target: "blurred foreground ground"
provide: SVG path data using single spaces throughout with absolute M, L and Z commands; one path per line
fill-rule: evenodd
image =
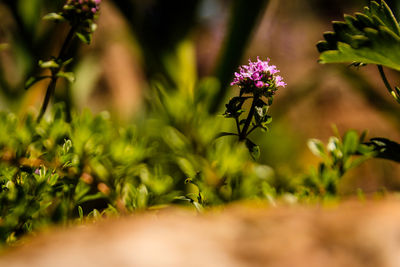
M 220 210 L 215 210 L 199 214 L 184 209 L 166 209 L 162 211 L 144 213 L 118 219 L 109 219 L 93 224 L 63 229 L 52 229 L 35 237 L 28 238 L 23 241 L 24 245 L 11 248 L 0 256 L 0 266 L 15 267 L 35 266 L 48 267 L 79 266 L 83 267 L 122 266 L 219 266 L 258 266 L 281 267 L 291 266 L 304 267 L 334 266 L 349 267 L 400 267 L 400 224 L 400 200 L 393 198 L 391 200 L 351 201 L 320 207 L 314 205 L 306 206 L 292 206 L 280 204 L 274 207 L 259 203 L 235 204 Z

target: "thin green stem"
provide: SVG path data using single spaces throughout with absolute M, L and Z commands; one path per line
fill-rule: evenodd
M 42 105 L 39 115 L 37 119 L 38 124 L 41 120 L 45 112 L 50 101 L 52 95 L 54 94 L 58 78 L 57 75 L 60 70 L 60 68 L 55 68 L 57 69 L 52 69 L 51 74 L 51 80 L 47 88 L 45 98 Z M 75 31 L 75 27 L 71 27 L 65 40 L 61 48 L 58 56 L 56 60 L 57 62 L 59 59 L 64 60 L 67 54 L 68 49 L 74 36 Z M 67 117 L 70 117 L 70 114 L 67 114 Z
M 253 118 L 255 110 L 256 104 L 258 97 L 254 96 L 251 107 L 244 125 L 241 132 L 239 136 L 239 140 L 241 141 L 245 140 L 248 134 L 247 131 Z
M 37 119 L 37 122 L 38 124 L 41 120 L 46 110 L 49 103 L 51 97 L 54 93 L 56 86 L 57 78 L 56 76 L 52 77 L 52 78 L 46 91 L 46 93 L 39 115 Z
M 76 27 L 71 27 L 71 29 L 70 29 L 59 53 L 58 59 L 63 59 L 64 61 L 67 54 L 68 49 L 71 44 L 71 42 L 74 36 Z
M 383 81 L 385 85 L 385 86 L 391 95 L 394 95 L 392 94 L 396 92 L 392 89 L 392 88 L 387 79 L 382 66 L 381 65 L 377 65 L 379 72 Z
M 237 117 L 235 117 L 236 124 L 238 133 L 239 137 L 241 133 L 240 126 L 239 118 Z
M 252 126 L 254 127 L 252 128 L 248 131 L 247 136 L 252 132 L 260 126 L 254 125 L 256 126 Z

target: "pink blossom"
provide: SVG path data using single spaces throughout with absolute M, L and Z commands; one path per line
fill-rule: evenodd
M 257 81 L 255 84 L 256 87 L 258 88 L 262 88 L 264 85 L 265 84 L 261 81 Z
M 279 71 L 275 65 L 269 65 L 270 58 L 265 61 L 260 60 L 257 56 L 257 62 L 252 62 L 249 58 L 249 64 L 240 66 L 239 71 L 234 73 L 234 78 L 230 85 L 237 85 L 241 88 L 246 88 L 244 89 L 250 90 L 255 87 L 256 88 L 270 90 L 275 90 L 279 87 L 285 87 L 286 85 L 281 76 L 275 74 L 279 73 Z

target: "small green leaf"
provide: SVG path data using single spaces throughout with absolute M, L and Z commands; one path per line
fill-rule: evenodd
M 255 160 L 259 159 L 260 155 L 260 150 L 259 146 L 253 143 L 250 139 L 246 139 L 246 143 L 245 141 L 246 146 L 248 149 L 250 153 L 250 154 L 254 160 Z
M 226 106 L 226 110 L 223 116 L 227 118 L 236 118 L 240 116 L 244 111 L 242 108 L 243 104 L 248 98 L 249 97 L 234 97 L 229 100 L 228 104 L 224 105 Z
M 40 60 L 39 61 L 38 65 L 42 68 L 58 68 L 61 66 L 54 60 L 44 61 Z
M 91 34 L 89 33 L 84 33 L 76 32 L 76 36 L 83 42 L 86 44 L 90 44 L 91 42 Z
M 199 203 L 195 201 L 192 202 L 198 212 L 201 212 L 203 209 L 202 205 Z
M 63 8 L 65 10 L 74 10 L 75 8 L 75 6 L 71 5 L 64 5 Z
M 317 156 L 321 157 L 325 157 L 326 155 L 323 144 L 320 140 L 316 139 L 311 139 L 309 140 L 308 140 L 307 144 L 312 153 Z
M 343 154 L 341 150 L 341 146 L 340 141 L 337 137 L 333 136 L 332 135 L 329 139 L 327 146 L 326 145 L 328 152 L 329 150 L 330 154 L 334 156 L 338 159 L 339 159 L 343 157 Z
M 83 197 L 80 200 L 79 198 L 78 204 L 79 204 L 89 201 L 98 199 L 103 198 L 105 198 L 105 195 L 103 193 L 99 192 L 98 193 L 90 195 L 87 195 Z
M 343 153 L 346 155 L 351 155 L 355 154 L 356 151 L 359 144 L 359 138 L 357 132 L 353 131 L 348 131 L 343 138 Z
M 218 134 L 215 138 L 216 139 L 221 138 L 219 137 L 230 136 L 237 136 L 238 134 L 226 132 L 222 132 Z
M 66 60 L 60 65 L 65 66 L 66 66 L 70 64 L 73 60 L 73 58 L 69 58 L 71 59 Z
M 57 73 L 57 77 L 64 78 L 68 80 L 69 82 L 73 83 L 75 81 L 75 77 L 74 73 L 70 72 L 63 72 L 61 71 Z
M 78 206 L 78 211 L 80 220 L 82 221 L 83 219 L 83 210 L 81 206 Z
M 51 78 L 51 76 L 42 76 L 38 77 L 30 77 L 26 82 L 24 87 L 26 91 L 28 89 L 36 83 L 42 80 L 47 78 Z
M 50 13 L 46 15 L 42 18 L 45 20 L 58 21 L 64 21 L 66 20 L 61 14 L 57 13 Z
M 93 23 L 92 24 L 91 22 L 90 27 L 91 32 L 97 31 L 96 30 L 98 26 L 96 25 L 98 24 Z
M 377 154 L 376 155 L 377 158 L 382 158 L 392 160 L 398 162 L 400 162 L 400 144 L 385 138 L 373 138 L 365 145 L 368 145 L 372 147 Z

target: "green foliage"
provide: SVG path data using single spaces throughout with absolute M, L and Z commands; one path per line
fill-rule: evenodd
M 339 63 L 350 62 L 356 66 L 362 66 L 366 64 L 376 64 L 384 84 L 387 90 L 396 101 L 400 104 L 400 89 L 396 85 L 393 89 L 387 79 L 382 66 L 388 67 L 398 71 L 400 70 L 400 50 L 398 49 L 400 45 L 400 26 L 393 13 L 384 0 L 379 2 L 371 1 L 368 7 L 365 7 L 363 13 L 355 13 L 356 16 L 344 15 L 345 22 L 333 22 L 333 26 L 334 32 L 326 32 L 324 35 L 325 41 L 321 41 L 316 45 L 320 53 L 320 63 Z M 400 158 L 399 144 L 384 138 L 373 138 L 368 144 L 376 151 L 376 157 L 384 158 L 396 161 Z
M 136 125 L 124 126 L 114 125 L 106 112 L 94 116 L 88 111 L 73 116 L 70 123 L 66 122 L 62 106 L 56 107 L 51 117 L 36 124 L 32 115 L 23 120 L 10 113 L 0 113 L 0 214 L 0 242 L 13 242 L 23 234 L 52 223 L 70 223 L 74 218 L 78 222 L 93 218 L 174 204 L 190 205 L 199 210 L 211 205 L 216 205 L 242 199 L 272 197 L 269 182 L 274 172 L 259 172 L 260 168 L 268 168 L 251 160 L 244 144 L 237 144 L 228 139 L 222 140 L 214 138 L 224 127 L 223 118 L 208 115 L 204 108 L 207 103 L 204 90 L 211 89 L 212 81 L 205 81 L 209 86 L 199 85 L 194 96 L 187 92 L 177 92 L 173 94 L 162 94 L 165 89 L 161 84 L 157 84 L 158 92 L 155 97 L 151 99 L 152 107 L 150 115 Z
M 400 53 L 398 48 L 400 45 L 400 29 L 399 24 L 387 4 L 383 0 L 379 3 L 373 0 L 368 7 L 365 7 L 363 13 L 357 13 L 353 16 L 347 15 L 344 16 L 345 22 L 333 22 L 333 32 L 328 32 L 324 33 L 325 41 L 321 41 L 316 45 L 320 53 L 320 63 L 333 63 L 358 62 L 375 64 L 385 66 L 396 70 L 400 70 Z
M 378 158 L 382 158 L 392 160 L 396 162 L 400 162 L 400 145 L 397 143 L 393 141 L 389 140 L 385 138 L 372 138 L 367 144 L 371 146 L 374 150 L 376 153 L 376 157 Z
M 341 140 L 337 135 L 330 138 L 326 147 L 319 139 L 309 139 L 308 146 L 313 153 L 324 161 L 319 164 L 318 170 L 312 169 L 310 174 L 306 176 L 303 182 L 305 189 L 308 193 L 319 195 L 337 195 L 337 185 L 343 175 L 348 171 L 376 155 L 374 148 L 364 143 L 365 136 L 365 132 L 359 136 L 356 131 L 347 131 Z

